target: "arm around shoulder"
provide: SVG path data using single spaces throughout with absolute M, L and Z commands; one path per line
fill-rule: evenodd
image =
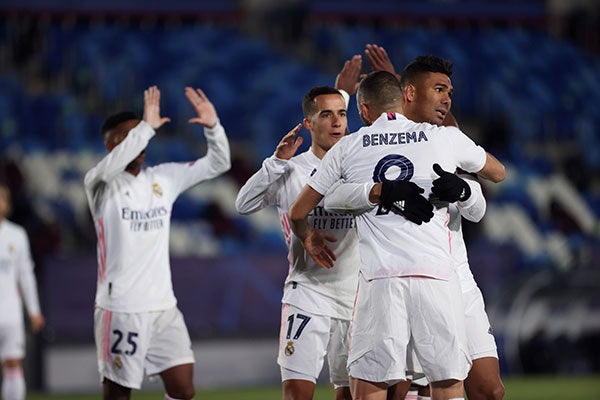
M 502 182 L 505 178 L 506 173 L 504 165 L 492 155 L 486 151 L 486 161 L 483 167 L 477 174 L 483 178 L 491 181 L 495 183 Z
M 457 204 L 461 216 L 472 222 L 479 222 L 483 217 L 487 207 L 487 203 L 482 191 L 481 185 L 479 183 L 476 178 L 470 175 L 461 175 L 459 176 L 469 185 L 471 192 L 469 198 L 464 201 L 458 201 Z

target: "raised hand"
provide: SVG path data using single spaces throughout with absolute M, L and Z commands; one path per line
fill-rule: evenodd
M 401 77 L 397 74 L 393 66 L 385 49 L 377 44 L 366 44 L 365 54 L 366 56 L 372 71 L 386 71 L 392 73 L 397 76 L 398 80 Z
M 355 55 L 349 60 L 345 61 L 344 65 L 342 69 L 336 78 L 335 85 L 335 89 L 341 89 L 345 91 L 350 95 L 354 95 L 358 89 L 359 83 L 359 78 L 362 66 L 362 59 L 361 55 Z
M 299 123 L 283 137 L 277 146 L 275 152 L 275 156 L 280 159 L 287 160 L 293 157 L 300 146 L 303 142 L 303 138 L 300 136 L 296 136 L 300 129 L 303 126 Z
M 433 181 L 433 185 L 431 190 L 433 195 L 442 201 L 445 201 L 451 203 L 458 201 L 465 201 L 471 196 L 471 189 L 467 182 L 455 174 L 443 170 L 440 165 L 436 163 L 433 166 L 434 173 L 441 176 Z
M 303 246 L 310 257 L 320 266 L 324 268 L 332 268 L 336 259 L 335 254 L 327 244 L 327 242 L 334 242 L 338 240 L 336 238 L 321 231 L 314 229 L 316 230 L 311 230 L 303 241 Z
M 162 126 L 165 123 L 170 121 L 170 118 L 162 117 L 160 115 L 160 91 L 156 86 L 152 86 L 144 91 L 144 107 L 143 120 L 151 126 L 155 130 Z
M 198 117 L 190 118 L 189 123 L 197 123 L 209 128 L 214 128 L 218 121 L 218 116 L 213 104 L 210 101 L 201 89 L 194 89 L 190 87 L 185 87 L 185 95 L 196 111 Z

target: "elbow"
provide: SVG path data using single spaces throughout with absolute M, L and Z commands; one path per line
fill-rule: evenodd
M 295 204 L 295 203 L 289 208 L 288 213 L 288 220 L 293 223 L 293 222 L 301 220 L 302 218 L 300 215 L 299 211 Z
M 484 213 L 480 213 L 482 214 L 472 215 L 471 214 L 470 218 L 465 218 L 471 222 L 475 223 L 479 223 L 482 219 L 484 215 Z
M 504 165 L 502 165 L 496 177 L 496 180 L 493 182 L 497 183 L 500 182 L 504 180 L 506 176 L 506 171 Z
M 488 179 L 494 183 L 498 183 L 504 180 L 506 176 L 506 173 L 504 165 L 500 165 L 494 172 L 489 175 Z
M 221 173 L 223 173 L 228 172 L 231 168 L 231 160 L 229 156 L 225 156 L 227 157 L 224 157 L 221 163 L 220 170 L 221 168 Z
M 243 205 L 245 204 L 237 202 L 236 200 L 235 207 L 237 212 L 242 215 L 247 215 L 251 214 L 250 210 Z

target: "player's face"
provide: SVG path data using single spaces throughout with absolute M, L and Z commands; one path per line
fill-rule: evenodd
M 442 73 L 428 73 L 426 77 L 416 82 L 414 85 L 412 100 L 411 102 L 409 93 L 409 100 L 405 106 L 406 117 L 416 122 L 426 122 L 437 125 L 441 125 L 451 108 L 451 97 L 454 90 L 449 77 Z
M 9 196 L 8 190 L 4 186 L 0 186 L 0 221 L 7 217 L 10 209 Z
M 311 147 L 317 156 L 321 157 L 336 143 L 345 135 L 347 128 L 347 112 L 345 103 L 343 97 L 338 94 L 324 94 L 316 97 L 315 102 L 317 106 L 317 111 L 309 118 L 305 119 L 306 128 L 311 132 L 312 143 Z
M 105 133 L 105 147 L 110 152 L 125 139 L 130 131 L 139 124 L 140 120 L 131 120 L 125 121 Z M 130 162 L 126 168 L 126 170 L 136 175 L 138 174 L 145 159 L 145 148 L 135 159 Z

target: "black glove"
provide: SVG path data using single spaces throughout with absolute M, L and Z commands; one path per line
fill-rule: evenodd
M 433 216 L 433 206 L 426 198 L 421 195 L 425 191 L 413 182 L 400 180 L 391 182 L 387 181 L 383 182 L 380 197 L 380 202 L 383 207 L 402 215 L 410 221 L 419 225 L 423 222 L 429 222 Z
M 440 176 L 431 183 L 433 183 L 432 192 L 439 200 L 451 203 L 458 201 L 465 201 L 471 196 L 471 189 L 467 182 L 455 174 L 443 170 L 440 165 L 436 163 L 433 167 L 434 172 Z

